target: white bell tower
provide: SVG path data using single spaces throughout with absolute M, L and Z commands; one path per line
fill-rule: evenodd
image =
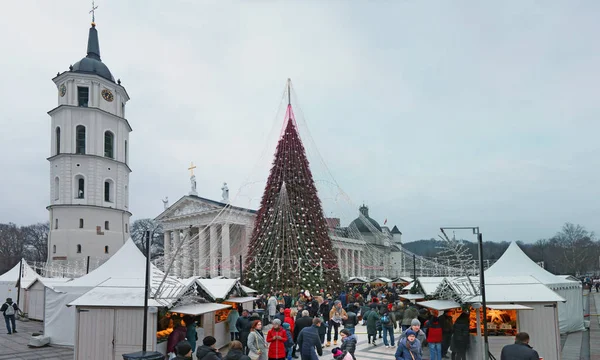
M 106 258 L 115 253 L 129 237 L 129 178 L 131 171 L 129 164 L 129 134 L 132 130 L 125 116 L 125 107 L 129 97 L 124 87 L 117 83 L 106 65 L 101 61 L 97 31 L 92 21 L 87 46 L 87 56 L 53 79 L 58 89 L 58 106 L 47 113 L 51 116 L 51 152 L 48 160 L 50 164 L 50 203 L 48 207 L 50 222 L 50 231 L 48 245 L 49 261 L 68 261 L 87 257 Z

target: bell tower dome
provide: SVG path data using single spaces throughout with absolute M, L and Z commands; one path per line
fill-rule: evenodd
M 93 22 L 88 34 L 87 56 L 69 67 L 69 71 L 58 74 L 53 80 L 58 90 L 56 107 L 48 112 L 51 118 L 50 181 L 50 203 L 48 207 L 50 223 L 48 261 L 69 261 L 87 257 L 106 258 L 115 253 L 129 237 L 129 178 L 131 171 L 129 164 L 129 135 L 132 130 L 125 116 L 125 109 L 129 96 L 120 81 L 116 82 L 106 64 L 101 61 L 97 27 Z

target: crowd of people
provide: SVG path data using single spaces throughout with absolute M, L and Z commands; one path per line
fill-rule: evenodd
M 394 356 L 396 360 L 422 360 L 423 348 L 428 347 L 431 360 L 439 360 L 451 357 L 452 360 L 465 360 L 470 343 L 470 322 L 468 310 L 463 310 L 455 321 L 453 311 L 438 311 L 420 307 L 416 304 L 401 300 L 398 292 L 391 288 L 373 288 L 366 286 L 347 289 L 339 294 L 320 293 L 313 295 L 306 291 L 299 292 L 296 296 L 282 292 L 266 294 L 255 301 L 253 310 L 238 309 L 230 312 L 227 321 L 232 341 L 227 355 L 223 357 L 214 346 L 216 340 L 210 336 L 206 337 L 196 351 L 197 360 L 290 360 L 294 359 L 309 360 L 318 360 L 325 350 L 330 350 L 334 360 L 356 360 L 356 348 L 358 341 L 355 329 L 359 322 L 366 326 L 368 343 L 373 346 L 383 346 L 396 349 Z M 170 334 L 168 347 L 172 358 L 181 359 L 191 356 L 195 346 L 186 341 L 186 331 L 185 327 Z M 517 344 L 507 351 L 525 351 L 525 347 L 532 351 L 528 344 L 528 334 L 517 336 Z

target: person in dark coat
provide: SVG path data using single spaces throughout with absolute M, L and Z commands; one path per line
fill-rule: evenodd
M 312 321 L 312 326 L 306 327 L 299 332 L 298 339 L 298 345 L 300 349 L 301 360 L 319 360 L 319 356 L 323 355 L 322 347 L 318 333 L 318 327 L 322 325 L 320 318 L 314 318 Z
M 367 326 L 368 344 L 376 345 L 377 326 L 377 322 L 381 321 L 378 313 L 376 304 L 371 304 L 370 310 L 365 314 L 367 322 Z
M 15 314 L 20 310 L 17 304 L 13 303 L 12 298 L 7 298 L 5 303 L 0 307 L 0 312 L 2 312 L 4 316 L 7 329 L 8 330 L 8 334 L 17 333 L 15 319 Z M 10 329 L 12 324 L 12 330 Z
M 515 335 L 515 344 L 513 344 L 504 346 L 501 352 L 501 360 L 539 360 L 539 356 L 538 352 L 534 350 L 529 344 L 530 339 L 528 333 L 522 332 Z
M 354 309 L 356 307 L 352 306 L 348 306 L 348 310 L 346 313 L 347 318 L 343 321 L 343 325 L 345 330 L 346 329 L 351 333 L 349 334 L 354 334 L 355 332 L 355 328 L 358 323 L 358 317 Z
M 176 345 L 175 350 L 176 356 L 173 360 L 190 360 L 192 355 L 192 351 L 193 349 L 189 342 L 185 341 L 181 341 Z
M 230 343 L 230 347 L 228 352 L 226 356 L 225 356 L 223 360 L 251 360 L 249 356 L 245 355 L 243 351 L 243 346 L 241 342 L 236 340 L 235 340 Z
M 470 343 L 470 321 L 468 312 L 463 312 L 457 319 L 453 326 L 452 335 L 451 345 L 452 351 L 452 360 L 466 360 L 466 353 L 469 347 Z
M 356 360 L 355 353 L 358 340 L 357 341 L 356 335 L 352 334 L 347 330 L 349 329 L 343 329 L 340 331 L 341 341 L 341 350 L 346 351 L 351 354 L 352 358 Z
M 453 319 L 450 313 L 445 312 L 439 316 L 440 323 L 442 327 L 442 343 L 441 347 L 442 347 L 441 353 L 442 357 L 446 357 L 449 347 L 450 349 L 453 327 Z
M 203 345 L 198 347 L 196 353 L 196 357 L 200 360 L 222 360 L 222 355 L 219 350 L 215 348 L 216 340 L 213 336 L 208 336 L 203 339 Z
M 295 344 L 292 355 L 294 358 L 296 355 L 296 349 L 299 345 L 298 344 L 298 337 L 300 333 L 303 329 L 311 326 L 313 321 L 309 314 L 308 310 L 303 310 L 302 313 L 302 317 L 296 320 L 293 333 L 294 339 Z M 318 337 L 318 332 L 317 335 Z
M 247 342 L 248 336 L 250 332 L 251 323 L 248 314 L 249 316 L 248 310 L 243 310 L 242 315 L 236 322 L 236 327 L 240 335 L 240 342 L 242 343 L 244 352 L 246 354 L 248 353 L 247 346 Z
M 279 307 L 278 312 L 275 316 L 275 318 L 280 320 L 280 321 L 282 324 L 285 320 L 285 312 L 284 314 L 285 309 L 284 306 L 278 305 Z
M 187 331 L 186 327 L 182 326 L 180 318 L 179 319 L 174 320 L 174 329 L 168 337 L 167 342 L 167 354 L 171 353 L 175 354 L 175 349 L 176 345 L 182 341 L 186 340 L 186 335 Z

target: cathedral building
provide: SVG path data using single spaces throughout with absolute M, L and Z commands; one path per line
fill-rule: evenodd
M 129 133 L 133 130 L 125 117 L 126 104 L 130 97 L 120 81 L 116 82 L 107 65 L 101 61 L 97 29 L 92 21 L 87 44 L 87 56 L 70 66 L 69 70 L 58 74 L 53 80 L 58 90 L 56 107 L 48 112 L 51 118 L 50 178 L 50 203 L 48 207 L 50 224 L 48 246 L 49 262 L 77 260 L 89 256 L 95 258 L 108 258 L 118 250 L 129 237 L 129 223 L 131 215 L 129 208 L 129 178 L 131 171 L 129 164 Z

